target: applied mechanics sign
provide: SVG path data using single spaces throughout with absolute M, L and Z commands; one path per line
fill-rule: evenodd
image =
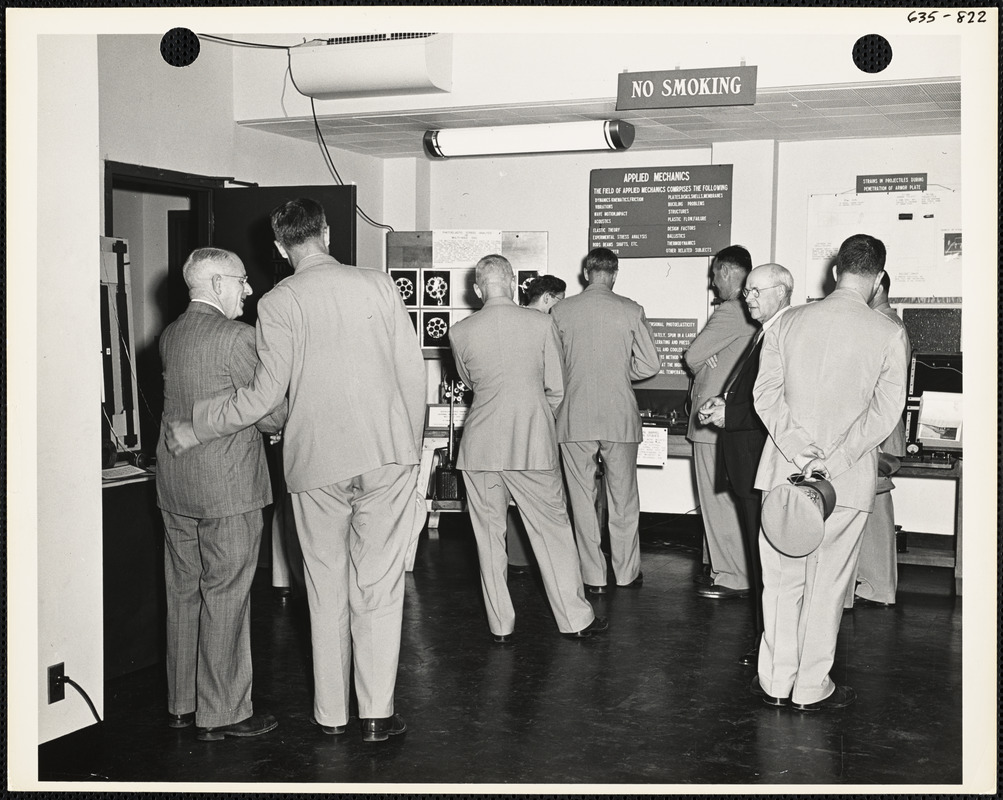
M 592 170 L 590 174 L 590 248 L 603 247 L 611 249 L 619 258 L 692 257 L 712 255 L 731 243 L 732 193 L 733 165 L 710 165 L 606 169 Z
M 753 105 L 756 101 L 757 66 L 745 67 L 740 66 L 691 70 L 673 70 L 630 73 L 626 72 L 618 74 L 617 110 L 649 109 L 735 105 Z

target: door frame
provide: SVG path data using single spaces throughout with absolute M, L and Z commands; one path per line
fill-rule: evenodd
M 188 196 L 191 202 L 191 210 L 196 220 L 198 240 L 211 243 L 212 223 L 212 196 L 214 190 L 223 188 L 231 178 L 204 176 L 107 160 L 104 163 L 105 236 L 114 236 L 114 210 L 113 193 L 116 188 L 155 191 L 174 189 L 175 193 Z

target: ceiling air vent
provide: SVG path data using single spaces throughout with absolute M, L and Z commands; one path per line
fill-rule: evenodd
M 346 98 L 420 94 L 450 91 L 452 82 L 452 35 L 433 33 L 395 33 L 342 37 L 313 42 L 291 49 L 290 64 L 292 77 L 296 87 L 301 93 L 319 100 Z

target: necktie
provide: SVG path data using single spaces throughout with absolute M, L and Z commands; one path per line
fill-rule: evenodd
M 745 368 L 746 364 L 753 358 L 758 358 L 759 351 L 761 348 L 764 332 L 761 328 L 757 333 L 752 342 L 745 355 L 734 371 L 723 393 L 726 398 L 729 396 L 732 387 L 734 383 Z

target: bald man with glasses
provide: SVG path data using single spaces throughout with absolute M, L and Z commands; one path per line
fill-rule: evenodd
M 793 278 L 788 270 L 779 264 L 764 264 L 750 271 L 742 294 L 751 317 L 761 328 L 740 360 L 722 394 L 707 400 L 698 410 L 700 422 L 718 429 L 718 440 L 727 486 L 735 497 L 741 523 L 752 598 L 756 637 L 754 646 L 739 659 L 741 664 L 754 665 L 758 657 L 758 641 L 764 628 L 761 602 L 762 582 L 758 539 L 760 526 L 761 492 L 754 487 L 756 472 L 768 433 L 754 408 L 753 389 L 758 374 L 763 335 L 789 309 L 793 286 Z
M 179 728 L 198 725 L 198 739 L 207 741 L 264 734 L 278 726 L 271 714 L 254 715 L 251 696 L 252 673 L 249 626 L 249 597 L 263 529 L 263 509 L 273 498 L 261 432 L 278 432 L 285 422 L 285 399 L 260 422 L 176 456 L 169 454 L 163 435 L 158 443 L 157 493 L 165 528 L 165 570 L 167 605 L 167 669 L 169 726 Z M 191 253 L 182 270 L 192 299 L 185 312 L 165 329 L 159 340 L 164 380 L 164 422 L 187 417 L 194 402 L 220 392 L 241 389 L 250 384 L 257 362 L 254 327 L 238 321 L 246 298 L 252 294 L 242 262 L 234 253 L 216 248 L 200 248 Z

